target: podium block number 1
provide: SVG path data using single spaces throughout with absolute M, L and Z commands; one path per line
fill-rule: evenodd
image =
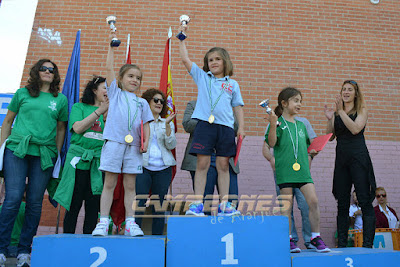
M 230 233 L 221 238 L 221 241 L 226 243 L 225 252 L 225 259 L 222 259 L 221 262 L 222 265 L 237 265 L 238 263 L 238 259 L 234 259 L 234 246 L 233 233 Z
M 97 253 L 99 254 L 99 256 L 96 261 L 91 264 L 90 267 L 97 267 L 101 265 L 106 260 L 107 256 L 107 250 L 102 247 L 93 247 L 91 248 L 90 249 L 90 254 Z

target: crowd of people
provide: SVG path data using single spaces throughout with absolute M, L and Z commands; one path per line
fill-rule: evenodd
M 85 213 L 83 233 L 98 236 L 107 236 L 110 223 L 110 211 L 119 173 L 123 173 L 124 201 L 126 216 L 124 234 L 128 236 L 143 236 L 140 218 L 135 219 L 133 204 L 136 194 L 145 195 L 151 193 L 159 196 L 161 206 L 171 182 L 172 168 L 177 163 L 171 151 L 176 147 L 174 120 L 176 113 L 167 114 L 167 100 L 164 93 L 156 89 L 148 89 L 141 96 L 137 95 L 142 83 L 143 75 L 138 65 L 126 64 L 120 68 L 118 75 L 114 73 L 114 47 L 110 45 L 106 62 L 106 77 L 95 76 L 87 83 L 80 102 L 75 104 L 68 115 L 67 97 L 59 93 L 60 76 L 56 63 L 47 59 L 40 59 L 31 69 L 27 85 L 16 92 L 9 106 L 1 131 L 5 185 L 5 198 L 0 214 L 0 266 L 4 265 L 9 248 L 12 232 L 22 202 L 25 208 L 16 253 L 19 266 L 29 266 L 32 241 L 40 221 L 43 196 L 52 176 L 55 163 L 62 147 L 66 130 L 72 133 L 69 150 L 57 185 L 49 187 L 49 192 L 57 202 L 65 208 L 64 233 L 75 233 L 78 214 L 84 201 Z M 193 191 L 200 198 L 190 204 L 187 215 L 204 216 L 203 198 L 214 193 L 217 186 L 220 203 L 218 209 L 218 216 L 234 216 L 241 213 L 236 209 L 234 196 L 239 194 L 237 179 L 239 167 L 232 163 L 236 152 L 236 137 L 245 138 L 243 102 L 238 82 L 232 79 L 233 67 L 228 51 L 220 47 L 211 48 L 205 55 L 203 69 L 190 60 L 185 39 L 179 42 L 179 52 L 184 66 L 198 87 L 198 99 L 187 104 L 182 124 L 190 136 L 181 169 L 189 171 L 193 181 Z M 361 89 L 353 79 L 343 83 L 332 108 L 325 106 L 327 130 L 337 141 L 332 193 L 337 200 L 337 229 L 338 247 L 346 247 L 350 225 L 363 229 L 363 247 L 372 248 L 376 227 L 398 228 L 398 218 L 395 211 L 387 205 L 386 190 L 376 186 L 373 168 L 364 137 L 368 114 Z M 270 163 L 274 173 L 277 194 L 291 203 L 289 208 L 281 211 L 282 215 L 290 217 L 288 242 L 292 253 L 301 252 L 293 216 L 293 200 L 295 196 L 302 214 L 304 245 L 319 252 L 330 252 L 320 235 L 320 212 L 316 190 L 310 171 L 312 159 L 319 153 L 315 150 L 306 150 L 316 135 L 307 119 L 299 117 L 303 98 L 301 91 L 292 87 L 286 87 L 278 94 L 278 107 L 269 114 L 262 153 Z M 164 218 L 154 218 L 152 228 L 153 235 L 161 235 L 164 231 Z M 351 188 L 354 184 L 355 203 L 350 207 Z M 138 203 L 142 208 L 147 204 L 144 198 Z M 186 33 L 188 25 L 181 25 L 180 30 Z M 379 203 L 375 208 L 371 205 L 375 197 Z M 109 39 L 117 37 L 113 31 Z M 163 214 L 153 209 L 155 215 Z M 69 118 L 69 130 L 65 127 Z

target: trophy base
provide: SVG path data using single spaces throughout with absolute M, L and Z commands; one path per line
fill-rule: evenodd
M 121 43 L 121 41 L 117 39 L 116 40 L 112 40 L 110 43 L 110 46 L 113 47 L 118 47 Z
M 181 32 L 176 36 L 179 40 L 181 40 L 182 41 L 186 39 L 187 37 L 185 33 Z

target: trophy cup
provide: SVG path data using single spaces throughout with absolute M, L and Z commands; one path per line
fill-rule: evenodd
M 264 108 L 266 109 L 267 114 L 271 114 L 272 109 L 269 107 L 269 99 L 266 99 L 262 101 L 259 105 Z
M 114 32 L 116 31 L 115 22 L 116 24 L 116 16 L 108 16 L 106 19 L 107 22 L 110 26 L 110 30 L 111 28 L 113 33 Z M 118 47 L 121 43 L 121 41 L 116 38 L 113 38 L 110 43 L 110 46 L 113 47 Z
M 190 21 L 190 17 L 187 15 L 184 15 L 180 16 L 180 19 L 181 25 L 187 25 Z M 185 33 L 181 31 L 176 37 L 180 40 L 182 41 L 186 39 L 187 37 Z

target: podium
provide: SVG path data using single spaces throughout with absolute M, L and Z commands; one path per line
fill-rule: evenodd
M 42 267 L 67 267 L 75 266 L 73 267 L 121 266 L 146 266 L 159 267 L 165 265 L 165 236 L 159 236 L 132 237 L 118 236 L 94 237 L 90 235 L 57 234 L 59 235 L 38 236 L 34 238 L 32 248 L 31 265 Z
M 243 266 L 247 267 L 266 266 L 290 266 L 290 251 L 288 218 L 281 216 L 247 216 L 242 215 L 233 217 L 210 216 L 206 217 L 197 217 L 189 216 L 168 218 L 167 245 L 167 252 L 166 267 L 189 266 L 193 267 L 202 266 L 212 267 L 217 266 Z
M 359 248 L 336 248 L 328 253 L 318 253 L 312 250 L 304 250 L 300 253 L 294 254 L 291 255 L 292 261 L 292 267 L 301 267 L 318 266 L 331 267 L 364 266 L 397 266 L 400 261 L 400 252 L 379 249 Z

